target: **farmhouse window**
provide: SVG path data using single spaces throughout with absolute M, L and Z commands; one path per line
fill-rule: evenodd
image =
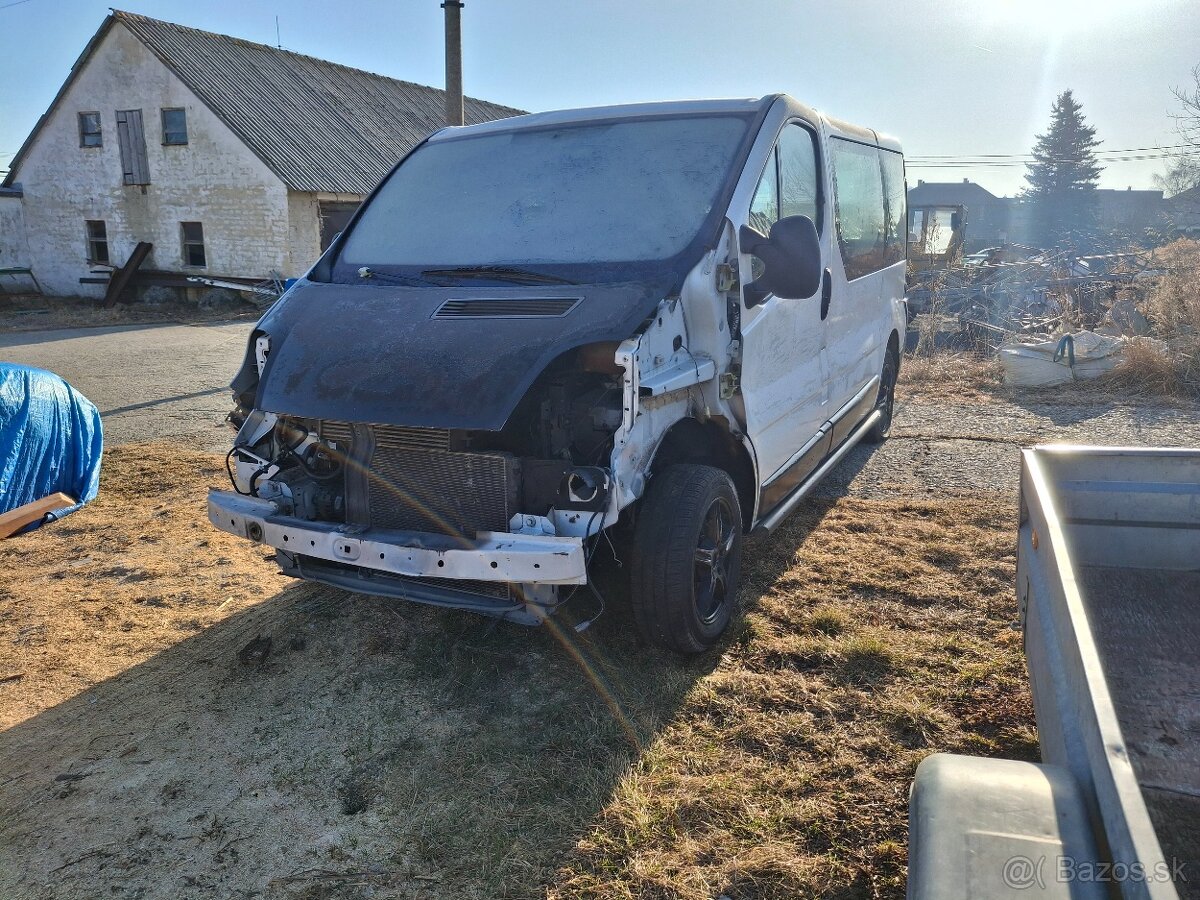
M 182 108 L 165 108 L 161 110 L 162 124 L 162 144 L 167 145 L 188 145 L 186 110 Z
M 87 252 L 87 261 L 93 263 L 102 263 L 106 264 L 110 262 L 109 247 L 107 237 L 106 222 L 102 220 L 85 220 Z
M 124 185 L 148 185 L 150 181 L 142 114 L 141 110 L 116 111 L 117 132 L 123 171 Z
M 102 147 L 102 136 L 100 112 L 82 112 L 78 113 L 80 141 L 80 146 L 85 148 Z
M 202 223 L 198 222 L 181 222 L 183 260 L 184 266 L 201 268 L 207 266 Z

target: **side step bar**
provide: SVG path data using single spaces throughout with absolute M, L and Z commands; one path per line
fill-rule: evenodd
M 753 530 L 753 534 L 767 534 L 773 531 L 807 496 L 812 490 L 861 440 L 883 414 L 877 409 L 872 411 L 830 456 L 800 485 L 777 505 Z

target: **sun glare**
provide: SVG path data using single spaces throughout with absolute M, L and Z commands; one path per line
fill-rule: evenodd
M 1073 31 L 1083 32 L 1097 26 L 1108 24 L 1122 12 L 1132 9 L 1127 0 L 986 0 L 987 17 L 995 24 L 1006 23 L 1015 26 L 1028 28 L 1031 32 L 1057 35 Z

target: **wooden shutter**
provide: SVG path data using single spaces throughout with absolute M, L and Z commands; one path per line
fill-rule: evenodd
M 124 184 L 129 185 L 148 185 L 150 181 L 142 114 L 141 110 L 116 111 L 116 118 L 119 147 L 123 170 Z

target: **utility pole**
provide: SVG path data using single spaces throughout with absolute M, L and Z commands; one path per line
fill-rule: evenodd
M 446 86 L 445 90 L 446 112 L 446 124 L 452 126 L 464 124 L 464 109 L 462 77 L 461 26 L 461 10 L 464 4 L 459 0 L 444 0 L 441 5 L 445 12 L 445 30 Z

